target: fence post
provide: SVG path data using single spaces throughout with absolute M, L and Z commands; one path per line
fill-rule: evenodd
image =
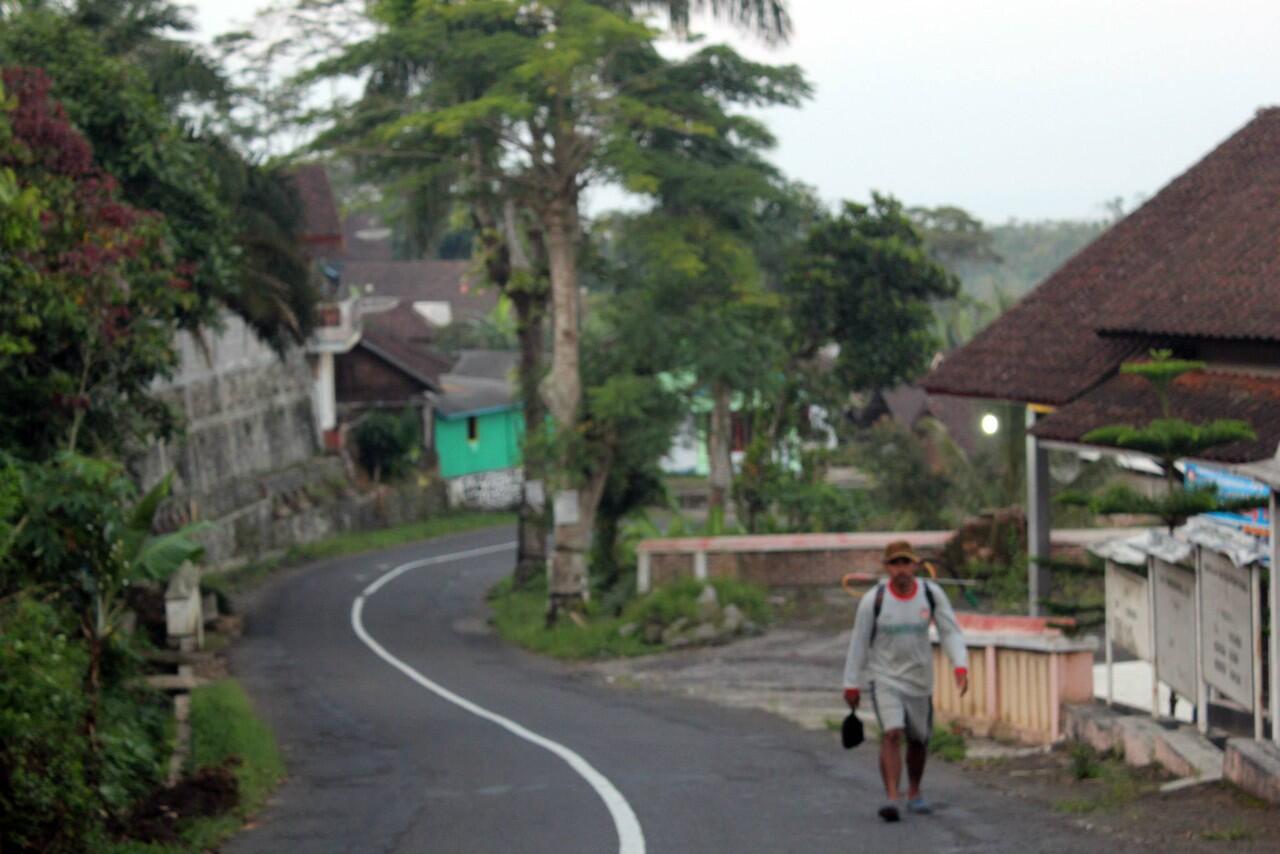
M 694 574 L 696 579 L 701 580 L 706 580 L 708 575 L 707 562 L 707 554 L 705 550 L 700 550 L 695 553 L 694 560 Z
M 999 712 L 998 699 L 997 651 L 995 645 L 989 645 L 985 648 L 986 678 L 985 702 L 988 718 L 993 722 L 997 720 Z
M 1203 547 L 1197 546 L 1195 550 L 1196 582 L 1196 599 L 1197 617 L 1196 622 L 1197 644 L 1197 672 L 1199 681 L 1197 703 L 1197 726 L 1202 735 L 1207 735 L 1209 729 L 1210 693 L 1204 670 L 1203 658 L 1204 652 L 1204 613 L 1202 577 L 1203 569 Z
M 1150 662 L 1152 686 L 1151 692 L 1152 712 L 1152 718 L 1160 718 L 1159 684 L 1157 664 L 1158 656 L 1156 637 L 1156 618 L 1154 572 L 1154 558 L 1148 556 L 1146 563 L 1147 573 L 1147 588 Z
M 1270 679 L 1269 686 L 1272 738 L 1273 743 L 1280 747 L 1280 582 L 1280 540 L 1277 536 L 1277 500 L 1274 486 L 1269 499 L 1270 545 L 1270 584 L 1269 588 L 1270 608 Z
M 1253 696 L 1254 734 L 1255 740 L 1261 741 L 1264 737 L 1263 683 L 1261 613 L 1261 565 L 1256 561 L 1252 566 L 1250 576 L 1251 613 L 1250 642 L 1253 648 Z
M 651 556 L 649 552 L 645 550 L 640 550 L 637 556 L 637 586 L 639 594 L 645 594 L 649 592 L 651 587 Z

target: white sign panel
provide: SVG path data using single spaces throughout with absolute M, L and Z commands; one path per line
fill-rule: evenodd
M 1156 671 L 1158 679 L 1168 685 L 1178 694 L 1194 702 L 1197 695 L 1196 662 L 1196 625 L 1195 572 L 1157 558 L 1152 558 L 1155 608 Z
M 529 480 L 524 483 L 524 491 L 525 503 L 529 506 L 539 511 L 543 509 L 545 502 L 545 494 L 544 485 L 541 480 Z
M 1150 611 L 1146 578 L 1123 569 L 1109 560 L 1106 565 L 1105 587 L 1106 591 L 1106 617 L 1112 642 L 1143 660 L 1151 661 L 1150 638 Z
M 1253 641 L 1252 610 L 1250 597 L 1251 569 L 1237 567 L 1230 559 L 1216 552 L 1201 547 L 1200 552 L 1203 635 L 1202 665 L 1206 682 L 1227 697 L 1249 708 L 1253 707 Z
M 577 490 L 565 490 L 555 494 L 553 506 L 554 524 L 559 525 L 573 525 L 579 523 L 579 495 Z

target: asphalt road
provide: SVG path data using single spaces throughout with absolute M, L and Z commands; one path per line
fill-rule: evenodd
M 1082 851 L 1098 849 L 1100 840 L 1073 827 L 1060 816 L 977 785 L 955 768 L 932 763 L 924 783 L 938 813 L 886 826 L 874 814 L 882 798 L 872 746 L 845 753 L 833 734 L 807 732 L 767 714 L 612 688 L 591 675 L 511 649 L 486 630 L 483 592 L 510 569 L 512 552 L 492 549 L 514 539 L 511 529 L 452 537 L 376 554 L 323 562 L 279 578 L 247 603 L 246 637 L 232 651 L 232 666 L 281 740 L 290 776 L 257 822 L 226 846 L 231 852 L 613 852 L 627 839 L 631 851 L 669 852 L 842 851 Z M 444 559 L 406 570 L 361 599 L 358 637 L 352 611 L 363 591 L 396 567 L 426 558 Z M 612 810 L 599 790 L 565 756 L 590 766 L 616 792 Z M 615 815 L 633 813 L 643 840 L 619 832 Z M 453 692 L 466 709 L 426 686 Z M 537 745 L 518 733 L 548 740 Z M 477 708 L 507 722 L 478 716 Z

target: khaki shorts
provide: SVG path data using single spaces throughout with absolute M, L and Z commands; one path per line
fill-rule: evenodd
M 878 724 L 882 733 L 894 730 L 904 730 L 908 740 L 916 743 L 927 744 L 931 735 L 933 714 L 931 696 L 913 696 L 902 694 L 892 688 L 876 686 L 873 682 L 869 687 L 869 693 Z

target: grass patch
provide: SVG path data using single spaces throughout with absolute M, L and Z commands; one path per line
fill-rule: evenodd
M 1077 780 L 1097 779 L 1101 777 L 1105 770 L 1094 751 L 1084 744 L 1076 744 L 1071 747 L 1070 754 L 1070 766 L 1073 777 Z
M 935 727 L 929 741 L 929 753 L 949 762 L 960 762 L 965 759 L 967 748 L 963 735 L 941 727 Z
M 600 614 L 597 603 L 588 603 L 584 616 L 586 625 L 580 626 L 568 619 L 559 620 L 553 628 L 546 628 L 547 596 L 545 583 L 539 583 L 520 590 L 515 590 L 509 577 L 492 587 L 489 597 L 495 627 L 501 637 L 526 649 L 561 659 L 578 659 L 640 655 L 654 651 L 637 633 L 624 638 L 617 632 L 622 623 L 617 619 Z
M 1201 833 L 1201 837 L 1208 841 L 1225 841 L 1230 842 L 1251 840 L 1254 836 L 1253 832 L 1241 825 L 1237 825 L 1231 828 L 1225 829 L 1206 830 Z
M 564 618 L 549 630 L 545 625 L 547 592 L 544 579 L 527 588 L 516 591 L 508 578 L 491 588 L 489 597 L 495 627 L 502 638 L 526 649 L 561 659 L 584 659 L 635 656 L 661 651 L 663 645 L 645 643 L 642 628 L 647 623 L 667 625 L 682 617 L 693 621 L 697 614 L 696 600 L 705 583 L 689 579 L 664 586 L 645 596 L 631 599 L 617 615 L 604 612 L 595 599 L 586 606 L 583 625 Z M 765 594 L 761 588 L 728 579 L 715 579 L 709 582 L 715 587 L 721 606 L 736 605 L 748 620 L 765 626 L 771 618 Z M 638 629 L 626 638 L 619 634 L 619 628 L 630 623 Z
M 198 851 L 212 848 L 238 830 L 247 819 L 258 812 L 284 775 L 285 769 L 273 733 L 253 710 L 247 695 L 235 679 L 227 679 L 198 688 L 192 692 L 191 713 L 192 739 L 191 768 L 197 768 L 219 764 L 235 756 L 240 763 L 235 769 L 240 791 L 240 803 L 234 814 L 197 821 L 183 831 L 183 837 L 190 849 Z
M 235 569 L 202 578 L 202 586 L 211 591 L 225 593 L 239 591 L 253 586 L 281 567 L 378 550 L 423 540 L 516 523 L 516 515 L 512 513 L 457 513 L 431 518 L 405 525 L 366 531 L 346 532 L 305 545 L 292 547 L 282 556 L 252 561 Z
M 1086 746 L 1078 744 L 1072 748 L 1070 767 L 1071 776 L 1082 785 L 1094 788 L 1093 793 L 1086 797 L 1067 799 L 1057 802 L 1054 806 L 1058 811 L 1077 814 L 1098 810 L 1113 811 L 1121 808 L 1145 793 L 1151 787 L 1137 777 L 1131 768 L 1113 756 L 1101 756 Z
M 247 695 L 235 679 L 226 679 L 194 689 L 191 696 L 192 753 L 188 770 L 220 765 L 232 757 L 239 761 L 234 770 L 239 785 L 240 803 L 234 811 L 225 815 L 193 820 L 180 829 L 181 844 L 125 842 L 110 846 L 110 854 L 187 854 L 218 849 L 220 844 L 239 830 L 249 818 L 258 812 L 284 775 L 285 770 L 273 733 L 254 713 Z

